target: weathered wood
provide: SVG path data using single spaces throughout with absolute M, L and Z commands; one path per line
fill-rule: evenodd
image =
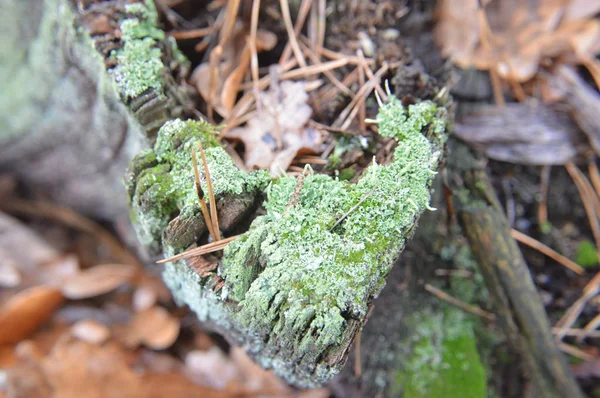
M 74 11 L 67 0 L 6 0 L 0 4 L 0 23 L 2 30 L 0 69 L 0 170 L 16 173 L 22 181 L 58 201 L 88 214 L 109 219 L 127 214 L 126 194 L 121 180 L 128 163 L 134 155 L 147 145 L 143 129 L 133 117 L 114 91 L 111 80 L 106 73 L 103 60 L 97 55 L 88 36 L 77 30 Z
M 512 237 L 504 214 L 484 171 L 473 162 L 469 165 L 467 160 L 472 157 L 467 149 L 461 144 L 453 147 L 457 152 L 455 159 L 460 159 L 463 166 L 451 173 L 449 177 L 454 193 L 458 217 L 474 253 L 486 282 L 504 332 L 510 342 L 523 358 L 530 378 L 537 388 L 538 397 L 579 397 L 583 396 L 554 340 L 544 308 L 518 246 Z
M 85 16 L 113 12 L 109 19 L 118 27 L 119 21 L 136 16 L 133 9 L 129 9 L 126 1 L 118 0 L 91 5 L 92 10 L 74 10 L 74 2 L 67 0 L 8 0 L 0 2 L 0 25 L 3 33 L 0 48 L 0 170 L 16 174 L 23 183 L 61 203 L 93 216 L 108 219 L 128 216 L 127 198 L 122 179 L 128 164 L 134 156 L 150 144 L 148 133 L 155 132 L 180 104 L 169 92 L 167 81 L 171 76 L 166 67 L 156 73 L 165 76 L 164 86 L 157 90 L 155 86 L 139 95 L 127 96 L 114 73 L 108 73 L 105 58 L 111 56 L 111 50 L 101 54 L 103 38 L 114 46 L 117 40 L 97 34 L 93 38 L 82 24 L 86 22 Z M 158 57 L 154 63 L 160 68 L 162 56 L 165 65 L 169 65 L 169 56 L 175 63 L 179 54 L 158 50 Z M 169 48 L 170 42 L 157 38 L 156 42 L 158 47 Z M 136 89 L 144 90 L 137 82 L 132 82 Z M 157 30 L 157 37 L 165 33 Z
M 562 110 L 557 106 L 529 103 L 511 103 L 504 106 L 486 105 L 462 105 L 459 109 L 456 123 L 453 128 L 454 134 L 472 147 L 482 151 L 490 158 L 519 164 L 544 165 L 560 165 L 580 157 L 588 149 L 585 137 L 566 111 Z

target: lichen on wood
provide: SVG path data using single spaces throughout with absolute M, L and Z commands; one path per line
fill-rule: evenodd
M 381 136 L 398 141 L 393 162 L 387 165 L 371 164 L 355 185 L 326 175 L 314 174 L 309 168 L 302 180 L 287 175 L 269 182 L 266 172 L 243 173 L 235 168 L 223 149 L 210 143 L 211 129 L 210 125 L 177 121 L 168 123 L 159 132 L 153 155 L 148 153 L 138 159 L 149 167 L 132 173 L 129 177 L 133 216 L 141 239 L 147 244 L 161 242 L 164 255 L 170 256 L 198 243 L 206 233 L 194 190 L 190 151 L 194 141 L 200 139 L 206 148 L 217 197 L 221 199 L 250 192 L 256 197 L 267 196 L 263 206 L 265 214 L 256 217 L 246 232 L 225 249 L 218 268 L 212 272 L 198 272 L 190 260 L 166 264 L 164 279 L 178 301 L 188 304 L 201 319 L 213 323 L 238 344 L 242 344 L 263 367 L 272 368 L 289 382 L 301 386 L 321 385 L 331 379 L 343 366 L 351 342 L 366 320 L 371 302 L 385 285 L 385 278 L 404 245 L 414 231 L 419 216 L 429 205 L 431 183 L 440 159 L 445 138 L 445 109 L 425 101 L 404 108 L 397 98 L 392 97 L 379 111 L 376 121 Z M 180 225 L 182 216 L 196 225 L 193 237 L 175 247 L 172 240 L 165 241 L 170 224 Z

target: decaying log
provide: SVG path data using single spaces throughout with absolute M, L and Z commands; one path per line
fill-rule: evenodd
M 155 247 L 167 257 L 179 254 L 188 248 L 206 241 L 206 228 L 194 186 L 191 151 L 200 140 L 205 148 L 214 191 L 219 203 L 246 195 L 251 199 L 246 202 L 251 208 L 264 200 L 262 215 L 233 226 L 221 226 L 227 234 L 244 233 L 226 247 L 222 257 L 180 259 L 166 263 L 163 276 L 178 302 L 189 305 L 201 320 L 213 325 L 233 342 L 244 347 L 262 366 L 273 369 L 289 383 L 300 386 L 317 386 L 328 382 L 344 365 L 352 342 L 366 321 L 371 302 L 379 295 L 394 261 L 413 234 L 420 214 L 429 206 L 431 183 L 441 156 L 445 137 L 445 108 L 436 106 L 433 102 L 421 102 L 404 108 L 394 96 L 380 109 L 377 119 L 380 135 L 398 141 L 392 164 L 370 166 L 355 184 L 308 171 L 301 177 L 280 177 L 272 181 L 264 171 L 246 173 L 236 169 L 231 159 L 214 139 L 214 127 L 205 123 L 169 121 L 160 130 L 152 151 L 146 151 L 136 158 L 128 178 L 134 225 L 144 244 L 160 243 Z M 206 172 L 201 172 L 202 192 L 208 192 Z M 240 206 L 241 214 L 248 214 L 248 207 Z M 221 212 L 230 211 L 221 205 Z
M 473 159 L 466 147 L 457 145 L 454 159 L 461 159 L 462 166 L 450 173 L 449 178 L 454 194 L 458 217 L 477 260 L 491 295 L 496 312 L 505 334 L 514 348 L 519 352 L 523 359 L 530 378 L 537 388 L 535 396 L 550 397 L 582 397 L 582 394 L 554 340 L 544 308 L 518 246 L 511 236 L 506 218 L 484 171 Z M 473 160 L 469 165 L 468 158 Z

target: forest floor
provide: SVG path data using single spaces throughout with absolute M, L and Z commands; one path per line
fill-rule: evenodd
M 375 127 L 364 121 L 377 113 L 376 95 L 385 100 L 389 93 L 387 85 L 405 102 L 437 96 L 436 88 L 454 86 L 459 137 L 489 156 L 488 170 L 541 296 L 561 349 L 567 354 L 576 377 L 588 394 L 600 395 L 600 281 L 600 174 L 597 168 L 595 136 L 571 121 L 555 131 L 539 120 L 522 120 L 520 125 L 548 128 L 549 134 L 525 127 L 519 135 L 507 137 L 470 106 L 481 104 L 511 109 L 541 102 L 554 112 L 574 111 L 558 86 L 568 80 L 557 69 L 570 68 L 597 93 L 595 84 L 600 84 L 600 30 L 597 1 L 537 1 L 534 8 L 488 5 L 483 14 L 475 1 L 409 1 L 286 1 L 223 1 L 157 0 L 164 30 L 171 35 L 191 62 L 190 76 L 179 76 L 195 105 L 189 116 L 200 113 L 216 124 L 224 124 L 220 137 L 240 168 L 300 174 L 307 163 L 315 170 L 354 181 L 374 156 L 383 163 L 390 152 L 385 142 L 373 148 L 346 151 L 333 169 L 329 162 L 335 137 L 344 136 L 351 143 L 371 140 Z M 253 363 L 241 348 L 229 346 L 223 338 L 205 329 L 188 309 L 177 307 L 160 277 L 161 267 L 145 265 L 131 250 L 126 225 L 103 224 L 49 202 L 22 187 L 8 174 L 0 179 L 0 250 L 0 370 L 0 398 L 6 397 L 75 397 L 136 396 L 271 397 L 330 397 L 331 389 L 296 390 Z M 102 19 L 92 19 L 87 29 L 116 33 L 117 27 Z M 277 126 L 282 115 L 290 120 L 286 131 L 268 130 L 258 114 L 272 115 L 268 126 Z M 470 132 L 474 130 L 491 132 L 484 140 Z

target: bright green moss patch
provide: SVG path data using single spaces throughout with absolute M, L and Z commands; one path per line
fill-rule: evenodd
M 404 398 L 417 398 L 421 397 L 440 398 L 458 397 L 465 398 L 486 398 L 486 372 L 480 360 L 472 327 L 459 310 L 452 308 L 447 308 L 445 312 L 433 314 L 425 311 L 414 317 L 417 330 L 413 338 L 416 342 L 410 357 L 405 360 L 402 370 L 397 378 L 397 388 L 402 389 Z
M 163 31 L 157 28 L 158 17 L 155 6 L 152 0 L 147 0 L 142 3 L 127 4 L 126 9 L 129 16 L 120 23 L 121 39 L 124 43 L 122 48 L 113 52 L 111 56 L 115 57 L 118 65 L 110 71 L 121 97 L 126 101 L 137 97 L 148 90 L 155 90 L 159 97 L 163 95 L 163 76 L 165 68 L 161 60 L 161 50 L 157 47 L 158 41 L 166 39 Z

